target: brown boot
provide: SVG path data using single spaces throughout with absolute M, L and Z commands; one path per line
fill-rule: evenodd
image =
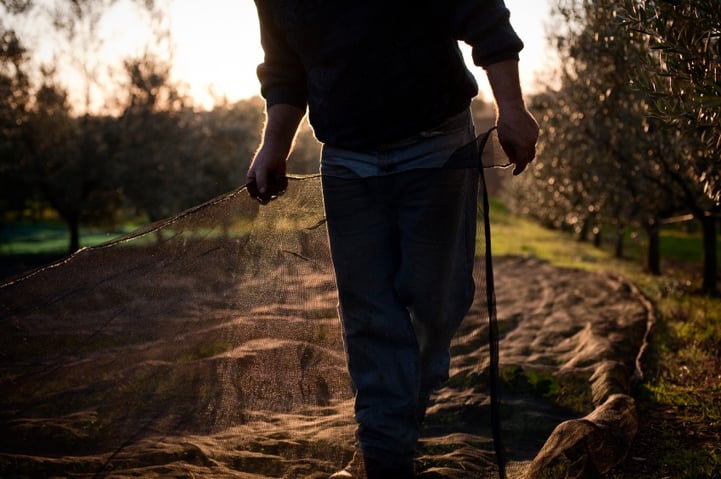
M 355 451 L 353 456 L 349 463 L 342 470 L 335 473 L 330 476 L 329 479 L 365 479 L 367 478 L 364 459 L 363 455 L 359 451 Z
M 371 458 L 365 458 L 361 452 L 356 451 L 347 466 L 342 470 L 331 475 L 328 479 L 412 479 L 414 476 L 412 463 L 405 464 L 389 465 L 380 462 Z

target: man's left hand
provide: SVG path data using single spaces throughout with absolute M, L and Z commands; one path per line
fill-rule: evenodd
M 536 150 L 536 144 L 539 134 L 539 125 L 531 113 L 521 105 L 500 109 L 498 116 L 498 131 L 499 141 L 510 162 L 514 164 L 513 175 L 517 175 L 523 172 L 531 161 L 535 158 Z

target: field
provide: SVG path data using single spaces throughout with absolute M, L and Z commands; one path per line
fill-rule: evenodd
M 278 258 L 293 258 L 282 267 L 272 261 L 273 277 L 257 276 L 263 265 L 239 264 L 232 252 L 252 251 L 278 241 L 276 233 L 247 241 L 218 233 L 194 244 L 174 225 L 141 248 L 92 250 L 36 279 L 31 294 L 52 299 L 46 311 L 39 299 L 30 312 L 47 331 L 20 325 L 3 338 L 3 361 L 10 366 L 29 354 L 35 362 L 28 377 L 4 370 L 4 412 L 21 410 L 27 415 L 6 423 L 17 444 L 5 444 L 0 471 L 71 470 L 79 474 L 112 466 L 129 474 L 194 474 L 204 478 L 212 470 L 225 471 L 227 477 L 244 477 L 239 470 L 307 477 L 302 471 L 329 472 L 348 456 L 352 443 L 349 403 L 332 293 L 307 238 L 281 241 Z M 527 465 L 528 455 L 551 430 L 553 422 L 589 411 L 591 397 L 583 367 L 558 371 L 551 366 L 563 357 L 566 365 L 588 365 L 593 373 L 604 356 L 634 362 L 640 321 L 605 329 L 620 339 L 584 358 L 584 350 L 604 343 L 604 335 L 586 335 L 583 324 L 595 324 L 603 332 L 605 322 L 644 318 L 624 280 L 631 280 L 651 303 L 657 316 L 642 361 L 643 381 L 634 383 L 633 391 L 640 417 L 638 433 L 626 459 L 603 477 L 614 479 L 718 477 L 721 465 L 720 408 L 721 301 L 698 295 L 697 237 L 670 230 L 663 237 L 665 277 L 645 275 L 638 255 L 625 260 L 614 260 L 610 252 L 510 215 L 498 202 L 491 212 L 500 329 L 503 336 L 502 363 L 515 364 L 503 370 L 504 385 L 520 398 L 506 413 L 506 427 L 517 431 L 527 423 L 517 408 L 544 418 L 525 445 L 511 439 L 518 469 Z M 470 322 L 454 344 L 455 364 L 449 386 L 440 392 L 428 415 L 433 437 L 425 440 L 419 463 L 427 477 L 455 477 L 449 471 L 489 461 L 482 430 L 469 425 L 485 422 L 486 408 L 467 405 L 484 403 L 485 378 L 475 370 L 486 353 L 478 339 L 479 324 Z M 20 248 L 21 230 L 5 229 L 3 256 L 11 260 L 15 252 L 39 260 L 63 256 L 62 235 L 56 227 Z M 48 438 L 35 458 L 8 454 L 13 448 L 29 450 L 41 438 Z M 66 285 L 48 279 L 66 269 L 74 283 Z M 285 377 L 263 368 L 266 363 L 284 366 Z M 60 459 L 68 449 L 86 454 L 82 457 Z M 300 193 L 293 204 L 293 211 L 307 207 Z M 51 310 L 73 317 L 72 324 L 52 316 Z M 257 296 L 247 296 L 249 290 L 277 287 Z M 62 399 L 52 408 L 43 398 Z M 151 434 L 166 430 L 163 442 Z M 98 450 L 101 444 L 110 447 L 111 455 Z M 268 412 L 268 396 L 278 399 Z M 59 310 L 53 298 L 65 298 Z M 243 387 L 228 380 L 242 377 Z M 230 214 L 225 206 L 213 214 Z

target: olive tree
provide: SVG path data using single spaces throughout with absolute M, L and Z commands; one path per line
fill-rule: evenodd
M 645 52 L 645 46 L 637 32 L 626 29 L 618 19 L 619 4 L 610 0 L 556 0 L 553 10 L 555 23 L 548 41 L 560 50 L 559 87 L 536 97 L 532 103 L 540 118 L 545 131 L 538 149 L 537 166 L 525 181 L 534 185 L 519 185 L 517 196 L 528 204 L 541 205 L 534 209 L 536 215 L 541 213 L 545 222 L 559 227 L 573 228 L 583 240 L 592 231 L 598 245 L 604 225 L 614 230 L 616 256 L 622 256 L 624 233 L 628 227 L 643 228 L 649 235 L 648 269 L 659 274 L 658 247 L 658 226 L 662 218 L 684 207 L 658 159 L 658 151 L 670 152 L 674 137 L 658 128 L 648 116 L 648 96 L 632 84 L 632 67 Z M 529 191 L 535 197 L 529 202 L 525 197 Z
M 676 183 L 689 210 L 701 224 L 703 233 L 704 261 L 703 290 L 709 293 L 717 293 L 718 260 L 716 256 L 716 229 L 721 208 L 721 75 L 721 9 L 717 0 L 693 0 L 681 2 L 668 0 L 625 0 L 621 15 L 627 30 L 640 34 L 647 47 L 646 54 L 636 63 L 633 78 L 637 86 L 649 95 L 651 108 L 650 114 L 662 121 L 676 137 L 674 156 L 661 155 L 661 165 L 667 177 Z

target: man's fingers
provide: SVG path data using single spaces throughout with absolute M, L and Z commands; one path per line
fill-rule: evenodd
M 527 165 L 526 163 L 522 164 L 519 164 L 517 163 L 514 168 L 512 173 L 515 177 L 516 176 L 522 173 L 525 169 Z
M 511 162 L 516 165 L 513 171 L 513 176 L 517 175 L 521 173 L 525 170 L 529 163 L 531 163 L 535 157 L 536 153 L 535 146 L 525 154 L 519 157 L 522 159 L 515 160 L 511 159 Z
M 268 179 L 268 185 L 265 194 L 270 200 L 275 199 L 283 195 L 286 191 L 288 184 L 287 177 L 283 174 L 272 174 Z
M 258 179 L 251 176 L 248 177 L 247 190 L 250 196 L 262 204 L 266 204 L 272 200 L 276 199 L 284 194 L 287 188 L 288 183 L 286 175 L 274 174 L 267 179 L 266 183 L 262 185 Z M 258 178 L 262 177 L 258 174 Z

